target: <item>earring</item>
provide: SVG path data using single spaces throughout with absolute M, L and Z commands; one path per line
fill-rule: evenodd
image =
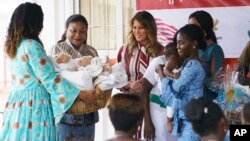
M 194 49 L 197 47 L 193 46 Z
M 225 134 L 227 131 L 227 129 L 225 127 L 224 130 Z

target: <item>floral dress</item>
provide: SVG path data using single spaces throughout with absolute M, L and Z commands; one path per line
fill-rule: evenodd
M 203 85 L 205 76 L 205 72 L 200 63 L 198 60 L 189 60 L 188 62 L 184 63 L 183 69 L 179 78 L 177 79 L 172 79 L 165 77 L 162 81 L 162 94 L 160 97 L 163 103 L 167 106 L 169 106 L 175 109 L 174 115 L 173 128 L 173 135 L 177 136 L 178 140 L 179 141 L 199 141 L 198 135 L 193 131 L 191 123 L 187 121 L 185 115 L 184 110 L 185 106 L 191 99 L 196 98 L 197 98 L 203 95 Z
M 9 60 L 9 64 L 12 71 L 12 89 L 7 101 L 4 113 L 4 121 L 3 128 L 0 134 L 0 140 L 3 141 L 55 141 L 57 136 L 55 126 L 61 119 L 63 115 L 72 104 L 79 93 L 78 89 L 55 73 L 55 71 L 51 62 L 47 56 L 44 49 L 40 43 L 35 40 L 27 39 L 23 39 L 18 48 L 16 56 L 13 60 Z

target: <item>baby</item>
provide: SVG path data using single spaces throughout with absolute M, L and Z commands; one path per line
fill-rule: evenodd
M 176 43 L 168 43 L 164 48 L 164 53 L 166 60 L 165 66 L 164 66 L 162 70 L 162 66 L 158 66 L 156 69 L 157 74 L 158 73 L 161 80 L 163 79 L 163 77 L 169 76 L 173 79 L 177 79 L 180 75 L 181 67 L 182 69 L 182 64 L 183 62 L 179 56 L 178 51 L 176 45 Z M 174 109 L 172 107 L 168 106 L 167 107 L 167 131 L 171 133 L 173 128 L 172 122 L 173 120 Z M 161 86 L 164 85 L 163 83 Z
M 179 56 L 178 51 L 176 47 L 176 44 L 174 43 L 171 43 L 167 44 L 164 48 L 164 54 L 166 58 L 166 62 L 163 70 L 164 75 L 167 76 L 166 74 L 169 73 L 166 71 L 170 71 L 168 72 L 172 73 L 172 78 L 174 79 L 178 78 L 180 74 L 180 70 L 182 65 L 182 61 Z

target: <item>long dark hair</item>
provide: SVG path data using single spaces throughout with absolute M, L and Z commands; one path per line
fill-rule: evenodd
M 83 15 L 79 14 L 75 14 L 71 15 L 66 21 L 65 28 L 66 29 L 68 28 L 70 23 L 78 22 L 82 22 L 85 26 L 86 25 L 87 30 L 88 28 L 88 23 L 86 19 Z M 61 40 L 57 41 L 59 42 L 57 43 L 62 42 L 66 40 L 66 30 L 65 30 L 62 36 L 61 35 Z M 86 39 L 84 42 L 84 44 L 86 44 L 87 38 Z
M 41 39 L 40 41 L 39 35 L 43 27 L 43 14 L 41 6 L 38 5 L 34 3 L 26 2 L 27 3 L 20 4 L 14 11 L 12 15 L 10 23 L 8 28 L 7 33 L 4 50 L 10 58 L 15 58 L 18 47 L 20 43 L 23 38 L 33 39 L 36 40 L 42 44 Z
M 191 18 L 195 18 L 198 22 L 203 30 L 204 30 L 206 34 L 205 38 L 206 36 L 206 39 L 212 39 L 213 41 L 213 42 L 217 43 L 217 39 L 215 34 L 213 30 L 213 19 L 211 15 L 207 12 L 202 10 L 198 11 L 196 11 L 190 14 L 189 19 Z

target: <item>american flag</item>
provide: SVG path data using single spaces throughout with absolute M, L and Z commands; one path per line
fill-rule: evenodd
M 177 31 L 177 28 L 173 26 L 167 24 L 162 20 L 158 18 L 155 18 L 156 23 L 157 27 L 157 36 L 158 40 L 161 44 L 165 46 L 167 44 L 171 42 L 172 42 L 174 36 Z

